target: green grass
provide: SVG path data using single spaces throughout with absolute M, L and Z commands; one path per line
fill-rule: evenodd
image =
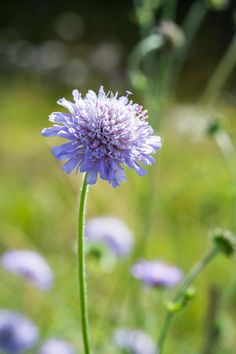
M 114 329 L 120 327 L 141 327 L 156 339 L 165 313 L 164 302 L 171 294 L 143 288 L 137 281 L 131 279 L 129 268 L 134 260 L 140 258 L 160 258 L 177 265 L 185 272 L 209 249 L 210 243 L 207 237 L 209 229 L 219 226 L 233 229 L 231 198 L 233 193 L 223 160 L 212 138 L 205 135 L 199 143 L 192 142 L 190 137 L 181 135 L 176 129 L 175 120 L 167 115 L 163 120 L 159 132 L 164 141 L 163 148 L 157 156 L 157 163 L 148 169 L 148 176 L 140 178 L 132 171 L 127 171 L 127 182 L 115 190 L 102 180 L 89 190 L 87 217 L 108 214 L 122 218 L 134 232 L 137 251 L 134 259 L 128 259 L 120 262 L 111 273 L 104 273 L 96 263 L 88 261 L 89 308 L 92 342 L 96 353 L 119 353 L 112 345 L 111 339 Z M 42 339 L 51 336 L 61 336 L 73 342 L 82 354 L 82 343 L 80 328 L 75 252 L 77 199 L 80 185 L 80 176 L 66 176 L 60 169 L 59 163 L 50 153 L 49 148 L 56 143 L 53 139 L 43 139 L 40 134 L 41 129 L 48 125 L 47 117 L 56 107 L 55 103 L 59 96 L 33 83 L 12 83 L 0 88 L 0 100 L 1 134 L 0 147 L 1 169 L 0 181 L 1 251 L 10 248 L 34 248 L 47 258 L 55 273 L 55 286 L 50 293 L 42 293 L 13 276 L 1 272 L 0 306 L 24 312 L 39 325 Z M 220 256 L 195 282 L 197 296 L 175 320 L 166 348 L 166 354 L 190 354 L 201 353 L 204 341 L 209 288 L 214 284 L 221 293 L 228 287 L 234 273 L 235 261 Z M 221 329 L 221 344 L 216 354 L 233 353 L 236 343 L 234 320 L 235 316 L 236 289 L 231 286 L 232 293 L 223 312 L 219 314 Z M 223 117 L 223 123 L 233 134 L 236 130 L 234 119 L 235 110 L 224 107 L 219 107 Z M 70 97 L 69 93 L 63 95 Z

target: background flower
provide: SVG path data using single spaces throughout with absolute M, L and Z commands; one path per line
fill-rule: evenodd
M 45 260 L 41 255 L 34 251 L 28 250 L 9 250 L 3 254 L 0 260 L 1 267 L 8 271 L 21 276 L 29 280 L 42 290 L 48 290 L 52 286 L 53 280 L 53 275 L 51 270 L 49 266 Z
M 114 341 L 117 347 L 124 350 L 128 353 L 135 354 L 158 354 L 158 351 L 156 347 L 154 342 L 151 337 L 142 331 L 138 330 L 120 329 L 115 332 L 114 337 Z
M 36 327 L 33 322 L 32 322 L 26 318 L 21 314 L 12 311 L 1 309 L 0 312 L 0 348 L 7 353 L 20 353 L 29 349 L 35 345 L 38 339 L 38 331 Z
M 38 354 L 75 354 L 75 350 L 69 342 L 56 338 L 51 338 L 43 344 L 39 350 Z
M 133 247 L 133 236 L 131 232 L 125 223 L 120 219 L 109 216 L 105 216 L 101 217 L 92 218 L 87 221 L 85 228 L 85 235 L 88 239 L 89 243 L 94 244 L 102 244 L 111 250 L 115 255 L 120 256 L 124 256 L 128 255 L 131 251 Z
M 143 107 L 128 100 L 128 95 L 118 98 L 118 93 L 115 94 L 111 93 L 105 94 L 103 87 L 101 85 L 98 96 L 94 91 L 90 90 L 83 99 L 77 89 L 73 91 L 74 104 L 64 98 L 60 99 L 58 103 L 68 109 L 69 113 L 54 112 L 48 117 L 51 122 L 55 123 L 53 127 L 43 129 L 42 135 L 46 137 L 55 136 L 66 138 L 70 141 L 60 146 L 52 147 L 52 153 L 60 160 L 67 160 L 62 168 L 68 175 L 73 170 L 84 172 L 88 172 L 87 179 L 88 184 L 95 184 L 99 173 L 102 179 L 109 181 L 113 187 L 119 186 L 120 182 L 125 181 L 125 174 L 122 165 L 125 165 L 133 169 L 141 176 L 147 172 L 138 164 L 150 165 L 154 163 L 154 158 L 149 155 L 153 153 L 161 147 L 161 140 L 159 136 L 154 136 L 152 127 L 147 123 L 147 111 Z
M 146 285 L 151 286 L 174 286 L 179 283 L 182 277 L 182 273 L 180 269 L 176 267 L 167 264 L 161 261 L 156 260 L 150 261 L 140 260 L 132 267 L 131 272 L 134 277 L 143 281 Z

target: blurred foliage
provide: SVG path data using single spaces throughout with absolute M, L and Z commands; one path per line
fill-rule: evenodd
M 53 108 L 56 97 L 33 84 L 29 85 L 18 83 L 1 89 L 1 151 L 1 223 L 0 227 L 2 252 L 8 248 L 33 248 L 41 252 L 48 260 L 57 276 L 54 290 L 49 294 L 42 294 L 29 286 L 23 287 L 22 281 L 6 274 L 1 275 L 2 283 L 0 299 L 1 306 L 22 310 L 34 318 L 41 328 L 42 336 L 57 335 L 69 338 L 82 349 L 78 326 L 79 311 L 76 298 L 76 282 L 74 246 L 76 234 L 76 198 L 80 182 L 80 176 L 65 176 L 61 171 L 55 158 L 49 154 L 48 147 L 40 136 L 40 129 L 46 125 L 45 118 Z M 149 169 L 148 174 L 145 178 L 137 178 L 133 172 L 127 171 L 127 182 L 117 189 L 113 189 L 106 183 L 102 181 L 90 189 L 87 217 L 108 214 L 120 217 L 125 220 L 135 234 L 137 251 L 134 258 L 161 258 L 176 264 L 186 271 L 209 247 L 207 236 L 209 228 L 220 225 L 232 230 L 231 204 L 232 192 L 224 163 L 212 139 L 203 134 L 200 141 L 194 142 L 191 133 L 182 134 L 175 116 L 168 114 L 163 121 L 161 131 L 164 141 L 164 146 L 155 166 Z M 89 303 L 93 342 L 97 348 L 97 353 L 107 350 L 115 326 L 141 326 L 156 338 L 163 314 L 163 295 L 156 290 L 144 289 L 131 279 L 129 268 L 134 259 L 127 259 L 116 266 L 111 273 L 104 273 L 89 263 Z M 196 298 L 178 319 L 178 325 L 174 327 L 168 350 L 169 354 L 177 347 L 179 352 L 184 352 L 183 347 L 199 348 L 202 342 L 201 337 L 207 300 L 206 289 L 211 284 L 215 284 L 222 290 L 227 287 L 232 275 L 232 263 L 220 257 L 195 284 L 198 290 Z M 224 124 L 235 130 L 234 119 L 235 109 L 220 107 Z M 232 322 L 235 315 L 233 304 L 236 295 L 234 291 L 227 305 L 228 326 L 231 318 L 231 332 L 235 330 Z M 129 288 L 133 289 L 132 282 L 139 293 L 140 302 L 138 310 L 133 304 L 133 297 L 137 298 L 137 293 L 130 293 Z M 152 204 L 143 192 L 148 190 L 152 193 Z M 12 296 L 12 290 L 17 286 L 20 290 Z M 150 211 L 149 219 L 144 218 L 146 210 Z M 223 337 L 230 334 L 222 328 Z M 233 349 L 235 337 L 231 339 Z

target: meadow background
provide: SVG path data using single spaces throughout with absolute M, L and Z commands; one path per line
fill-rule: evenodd
M 62 97 L 70 99 L 72 89 L 77 88 L 84 94 L 90 88 L 96 91 L 102 83 L 106 90 L 118 91 L 122 95 L 126 90 L 133 91 L 133 100 L 144 104 L 150 113 L 150 122 L 163 140 L 163 149 L 157 154 L 155 166 L 148 168 L 147 176 L 140 178 L 132 171 L 127 171 L 127 182 L 114 190 L 106 181 L 100 181 L 89 190 L 87 217 L 110 215 L 121 218 L 131 228 L 135 238 L 135 251 L 126 259 L 118 261 L 113 269 L 104 269 L 96 259 L 88 259 L 89 312 L 94 353 L 120 353 L 112 342 L 113 331 L 120 327 L 139 328 L 144 330 L 156 340 L 165 314 L 165 301 L 170 295 L 169 291 L 145 288 L 130 276 L 130 267 L 138 258 L 162 259 L 181 268 L 184 273 L 211 247 L 208 237 L 209 230 L 219 226 L 236 232 L 234 207 L 236 196 L 236 155 L 234 149 L 236 129 L 236 92 L 234 62 L 236 58 L 235 44 L 231 47 L 230 57 L 210 87 L 211 79 L 235 37 L 235 2 L 213 1 L 166 1 L 159 7 L 158 1 L 71 1 L 8 1 L 1 5 L 0 22 L 0 157 L 1 164 L 0 185 L 0 253 L 10 248 L 37 250 L 46 258 L 54 271 L 55 283 L 51 292 L 41 292 L 20 279 L 1 270 L 0 307 L 21 311 L 36 322 L 40 329 L 41 341 L 51 336 L 57 336 L 70 340 L 82 354 L 77 291 L 75 245 L 77 201 L 81 176 L 67 176 L 61 171 L 59 162 L 50 154 L 49 147 L 55 145 L 55 139 L 42 139 L 41 130 L 48 125 L 47 116 L 57 109 L 56 100 Z M 234 354 L 236 346 L 236 279 L 235 260 L 219 256 L 194 283 L 197 292 L 195 298 L 175 320 L 166 347 L 166 354 L 180 353 L 185 354 Z M 140 65 L 142 76 L 133 77 L 133 48 L 165 19 L 174 20 L 181 28 L 190 9 L 197 4 L 195 12 L 202 10 L 202 19 L 191 43 L 186 42 L 179 48 L 165 47 L 152 51 Z M 218 327 L 217 346 L 206 352 L 210 325 Z M 215 300 L 217 304 L 215 311 L 217 323 L 211 323 L 210 303 Z M 182 64 L 176 80 L 172 83 L 173 71 L 180 60 Z M 216 121 L 220 128 L 208 130 L 210 126 Z

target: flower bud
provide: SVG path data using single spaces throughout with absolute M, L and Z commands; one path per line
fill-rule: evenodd
M 174 302 L 170 301 L 166 303 L 166 307 L 168 311 L 168 312 L 173 313 L 177 313 L 181 310 L 183 306 L 181 302 Z
M 218 120 L 214 119 L 215 120 L 211 120 L 208 125 L 207 130 L 207 134 L 212 135 L 216 134 L 217 133 L 221 130 L 221 126 Z
M 162 21 L 161 21 L 157 29 L 158 34 L 162 36 L 166 41 L 169 44 L 173 47 L 177 49 L 183 47 L 185 43 L 185 38 L 184 33 L 180 27 L 173 22 L 172 21 L 164 20 Z
M 196 295 L 196 290 L 192 287 L 191 287 L 187 289 L 185 293 L 185 299 L 188 301 L 193 299 Z
M 215 245 L 219 250 L 221 252 L 228 256 L 231 256 L 236 250 L 236 237 L 232 232 L 228 230 L 224 230 L 220 228 L 217 228 L 211 232 L 211 237 Z

